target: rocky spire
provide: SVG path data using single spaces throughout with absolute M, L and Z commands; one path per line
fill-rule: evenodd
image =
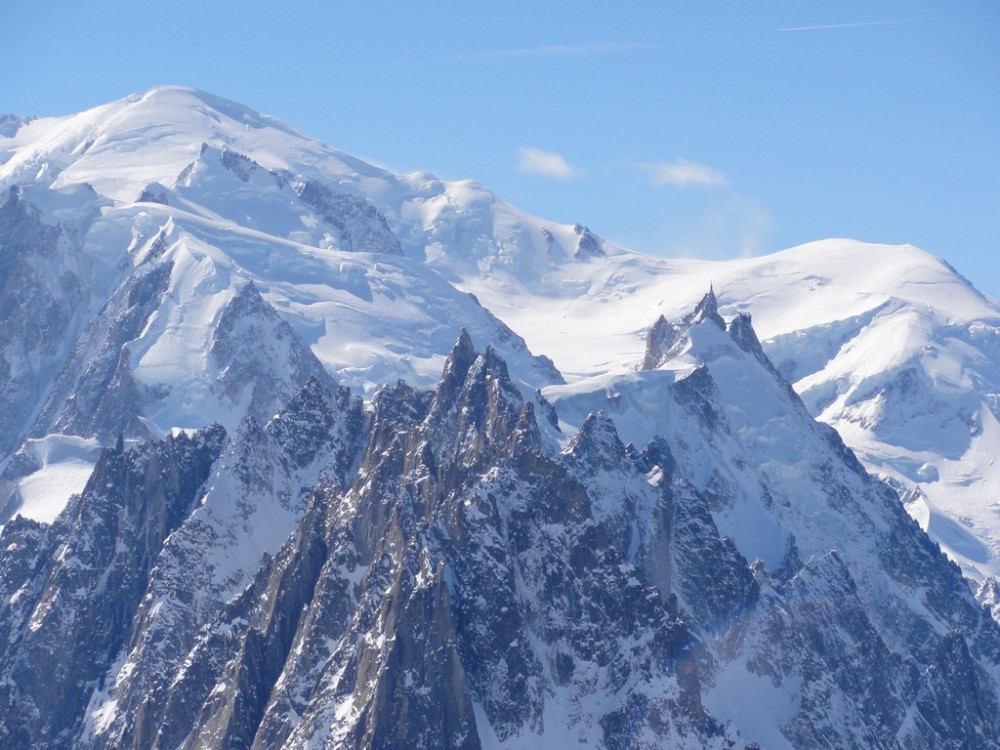
M 691 326 L 695 325 L 703 321 L 708 320 L 714 323 L 721 329 L 725 330 L 725 322 L 718 312 L 718 301 L 714 291 L 714 287 L 710 282 L 710 290 L 706 293 L 690 315 L 685 317 L 684 322 Z
M 725 322 L 718 312 L 718 301 L 714 292 L 714 287 L 710 282 L 710 289 L 703 297 L 692 312 L 684 316 L 678 324 L 672 323 L 661 314 L 647 335 L 644 359 L 640 369 L 651 370 L 658 368 L 669 356 L 671 351 L 689 329 L 707 320 L 724 330 L 726 329 Z
M 447 411 L 454 402 L 455 398 L 476 358 L 476 353 L 470 336 L 467 330 L 463 327 L 444 366 L 435 404 L 435 411 Z
M 661 314 L 647 334 L 646 345 L 646 350 L 641 370 L 655 370 L 664 360 L 667 354 L 680 337 L 681 333 L 680 328 L 666 320 Z
M 730 322 L 727 330 L 732 340 L 745 352 L 759 361 L 762 366 L 779 382 L 793 403 L 800 403 L 799 397 L 789 383 L 781 375 L 767 356 L 752 325 L 751 316 L 746 313 L 739 313 Z

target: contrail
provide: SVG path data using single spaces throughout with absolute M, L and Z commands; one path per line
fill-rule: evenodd
M 863 27 L 904 24 L 913 22 L 912 19 L 904 19 L 900 20 L 887 20 L 863 22 L 855 22 L 835 24 L 818 25 L 780 28 L 776 31 L 783 32 L 796 32 L 805 31 L 828 30 Z

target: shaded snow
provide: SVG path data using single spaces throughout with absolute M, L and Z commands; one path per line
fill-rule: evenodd
M 12 515 L 19 515 L 45 523 L 51 523 L 62 509 L 71 496 L 82 491 L 94 468 L 99 446 L 97 441 L 64 435 L 50 435 L 43 439 L 29 440 L 25 452 L 41 467 L 19 480 L 16 488 L 21 502 Z

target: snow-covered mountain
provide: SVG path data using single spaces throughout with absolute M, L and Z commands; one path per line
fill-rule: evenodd
M 995 505 L 1000 437 L 1000 308 L 942 262 L 917 249 L 828 240 L 760 258 L 723 262 L 664 260 L 627 252 L 580 225 L 555 225 L 520 212 L 478 184 L 388 172 L 320 144 L 278 121 L 200 91 L 162 87 L 67 118 L 0 119 L 0 593 L 0 739 L 10 747 L 694 747 L 1000 747 L 1000 630 L 962 576 L 911 518 L 978 584 L 988 607 L 1000 599 L 1000 506 Z
M 628 371 L 642 364 L 644 336 L 658 316 L 677 318 L 713 284 L 723 314 L 750 313 L 766 352 L 815 417 L 835 427 L 869 470 L 892 483 L 910 512 L 972 579 L 979 582 L 1000 572 L 1000 422 L 1000 304 L 982 294 L 944 262 L 914 247 L 869 245 L 846 240 L 826 240 L 761 257 L 719 262 L 664 260 L 622 253 L 609 257 L 601 264 L 552 270 L 533 281 L 466 276 L 460 283 L 524 336 L 532 349 L 548 353 L 568 379 L 576 381 Z
M 495 346 L 529 390 L 562 380 L 548 359 L 530 354 L 522 339 L 475 300 L 428 267 L 413 249 L 434 234 L 433 226 L 403 232 L 400 216 L 430 211 L 443 222 L 464 210 L 453 198 L 474 195 L 480 189 L 457 184 L 447 196 L 445 185 L 426 176 L 399 178 L 324 147 L 246 109 L 201 93 L 178 89 L 161 89 L 69 118 L 37 120 L 23 126 L 2 146 L 0 228 L 3 244 L 3 364 L 0 383 L 0 452 L 17 451 L 0 483 L 7 510 L 50 522 L 72 492 L 80 490 L 99 441 L 107 444 L 123 431 L 128 438 L 156 437 L 217 422 L 234 429 L 250 403 L 262 419 L 271 416 L 309 376 L 324 374 L 370 394 L 374 386 L 402 377 L 417 385 L 432 385 L 460 326 Z M 389 195 L 388 218 L 367 196 Z M 255 393 L 250 379 L 266 376 L 265 394 Z
M 105 349 L 103 369 L 92 386 L 103 390 L 113 371 L 130 379 L 146 404 L 129 434 L 153 436 L 218 420 L 232 428 L 246 407 L 231 398 L 220 406 L 212 387 L 220 366 L 204 354 L 227 301 L 250 279 L 325 368 L 346 384 L 366 391 L 400 376 L 418 385 L 432 384 L 460 322 L 480 341 L 493 341 L 522 380 L 535 388 L 560 378 L 546 362 L 532 359 L 508 325 L 571 379 L 632 369 L 640 363 L 644 332 L 659 315 L 679 316 L 714 282 L 724 313 L 749 312 L 768 352 L 817 417 L 835 427 L 870 470 L 892 481 L 919 522 L 976 581 L 1000 573 L 1000 523 L 997 413 L 1000 408 L 1000 309 L 943 262 L 917 249 L 829 240 L 758 258 L 719 262 L 668 260 L 633 254 L 602 240 L 585 227 L 558 225 L 524 214 L 473 182 L 443 182 L 426 173 L 397 175 L 324 146 L 272 118 L 200 91 L 160 88 L 66 118 L 7 119 L 0 154 L 0 182 L 5 194 L 0 224 L 5 247 L 0 324 L 5 332 L 3 389 L 0 395 L 0 452 L 6 455 L 24 444 L 16 480 L 21 497 L 7 506 L 49 521 L 66 497 L 52 485 L 80 488 L 96 446 L 60 436 L 93 433 L 106 439 L 124 426 L 125 414 L 108 420 L 103 429 L 69 428 L 64 403 L 80 389 L 74 379 Z M 124 331 L 95 318 L 131 315 Z M 120 298 L 142 282 L 140 307 Z M 118 371 L 118 356 L 127 342 L 128 362 Z M 92 422 L 97 405 L 80 405 Z

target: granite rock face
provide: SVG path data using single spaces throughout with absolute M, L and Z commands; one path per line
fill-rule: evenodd
M 144 598 L 151 573 L 166 540 L 191 511 L 224 441 L 224 430 L 212 427 L 190 438 L 183 436 L 126 450 L 122 444 L 104 452 L 83 494 L 65 510 L 57 523 L 44 529 L 29 521 L 16 521 L 4 529 L 3 574 L 3 618 L 7 637 L 3 644 L 3 718 L 0 729 L 6 748 L 71 747 L 84 732 L 87 706 L 103 683 L 102 678 L 113 658 L 130 639 L 132 622 Z
M 422 392 L 402 383 L 381 388 L 367 410 L 348 393 L 312 379 L 264 426 L 251 413 L 230 438 L 220 428 L 104 452 L 87 488 L 50 527 L 18 518 L 2 531 L 3 679 L 0 732 L 11 748 L 297 748 L 662 747 L 844 747 L 995 747 L 999 736 L 996 679 L 1000 634 L 952 567 L 894 504 L 878 508 L 884 581 L 912 581 L 930 591 L 923 619 L 904 607 L 899 590 L 873 591 L 837 549 L 803 559 L 793 539 L 777 568 L 747 560 L 714 520 L 728 502 L 721 479 L 704 491 L 686 473 L 685 445 L 669 434 L 640 449 L 623 444 L 610 417 L 592 413 L 560 451 L 491 348 L 479 354 L 464 331 L 446 362 L 438 389 Z M 701 375 L 680 381 L 673 397 L 706 432 L 728 429 L 708 363 Z M 841 445 L 830 443 L 830 502 L 848 517 L 856 502 L 835 485 L 842 470 L 854 477 L 859 469 Z M 724 709 L 727 700 L 755 705 L 762 690 L 776 716 L 749 720 Z M 742 350 L 747 333 L 732 339 Z
M 261 296 L 255 284 L 250 280 L 222 311 L 212 339 L 210 351 L 218 372 L 216 386 L 221 391 L 220 400 L 236 405 L 245 400 L 258 420 L 265 422 L 279 410 L 306 381 L 314 379 L 330 389 L 334 385 L 320 362 L 293 330 Z

